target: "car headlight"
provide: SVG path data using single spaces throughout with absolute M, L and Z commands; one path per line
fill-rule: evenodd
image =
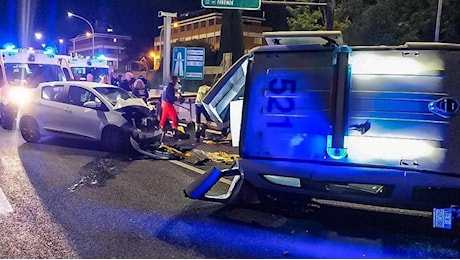
M 9 101 L 14 104 L 20 106 L 21 106 L 25 105 L 29 103 L 31 99 L 31 94 L 29 90 L 23 87 L 12 87 L 8 90 L 9 94 Z

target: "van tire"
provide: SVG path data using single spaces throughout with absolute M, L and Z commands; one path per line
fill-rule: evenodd
M 19 127 L 22 136 L 25 141 L 29 142 L 34 143 L 38 142 L 41 138 L 40 130 L 38 125 L 36 121 L 31 117 L 25 117 L 20 120 Z

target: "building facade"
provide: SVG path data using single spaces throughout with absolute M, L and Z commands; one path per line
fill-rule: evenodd
M 123 59 L 126 47 L 132 39 L 132 36 L 114 34 L 110 33 L 97 33 L 97 31 L 94 35 L 94 56 L 104 55 L 106 57 L 108 64 L 113 71 L 123 70 L 124 64 L 129 61 L 124 61 Z M 93 41 L 92 34 L 84 35 L 86 34 L 82 34 L 70 39 L 72 44 L 68 47 L 69 55 L 76 56 L 93 56 Z
M 213 12 L 193 17 L 174 21 L 172 25 L 171 38 L 171 43 L 174 43 L 178 41 L 183 42 L 194 40 L 203 40 L 209 43 L 216 51 L 220 46 L 220 37 L 222 22 L 222 14 L 217 12 Z M 245 52 L 247 52 L 254 47 L 264 45 L 262 32 L 272 31 L 271 27 L 264 26 L 261 24 L 265 21 L 265 17 L 257 17 L 242 15 L 244 44 Z M 159 26 L 160 32 L 160 36 L 154 38 L 154 48 L 155 52 L 161 55 L 163 52 L 164 41 L 163 26 Z M 159 59 L 154 61 L 159 64 Z

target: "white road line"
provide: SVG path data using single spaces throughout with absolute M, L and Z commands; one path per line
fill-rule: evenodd
M 1 188 L 0 189 L 0 215 L 5 215 L 5 217 L 8 213 L 12 213 L 13 211 L 13 209 L 11 205 L 7 199 L 6 195 L 3 192 Z
M 170 160 L 168 161 L 179 166 L 190 170 L 200 174 L 202 175 L 206 172 L 205 171 L 190 165 L 179 161 L 174 160 Z M 232 181 L 229 181 L 231 180 L 221 178 L 219 181 L 226 184 L 231 185 Z

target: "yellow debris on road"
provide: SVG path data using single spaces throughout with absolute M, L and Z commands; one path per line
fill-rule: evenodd
M 175 155 L 193 164 L 197 164 L 202 162 L 206 160 L 210 160 L 214 162 L 227 164 L 231 164 L 235 162 L 240 156 L 236 154 L 230 154 L 222 151 L 216 152 L 208 152 L 201 150 L 197 149 L 193 149 L 187 152 L 183 152 L 173 147 L 163 144 L 159 145 L 159 149 L 163 149 L 167 152 Z

